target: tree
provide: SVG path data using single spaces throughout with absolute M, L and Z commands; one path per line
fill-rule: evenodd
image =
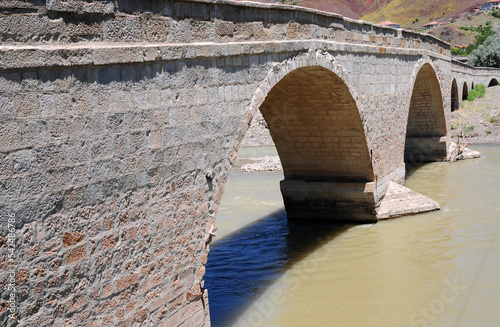
M 496 34 L 487 38 L 485 42 L 477 47 L 468 57 L 468 63 L 474 66 L 489 67 L 493 67 L 500 68 L 500 36 Z

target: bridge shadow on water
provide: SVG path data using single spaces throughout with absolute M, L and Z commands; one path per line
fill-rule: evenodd
M 407 179 L 409 178 L 421 168 L 431 163 L 429 162 L 411 162 L 405 161 L 406 169 L 405 179 Z
M 209 293 L 209 304 L 212 327 L 223 327 L 230 326 L 246 308 L 264 292 L 266 288 L 296 262 L 321 246 L 320 240 L 327 237 L 330 239 L 350 228 L 353 225 L 327 222 L 309 221 L 287 221 L 286 211 L 282 209 L 272 213 L 212 244 L 206 269 L 205 280 L 205 287 Z

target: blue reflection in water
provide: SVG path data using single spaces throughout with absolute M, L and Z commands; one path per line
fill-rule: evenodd
M 210 312 L 212 326 L 217 327 L 230 326 L 247 307 L 265 291 L 266 287 L 279 277 L 290 265 L 320 246 L 319 238 L 324 238 L 341 232 L 351 226 L 324 222 L 302 221 L 288 221 L 284 210 L 280 210 L 251 224 L 219 241 L 212 244 L 206 268 L 205 281 L 205 288 L 208 289 Z

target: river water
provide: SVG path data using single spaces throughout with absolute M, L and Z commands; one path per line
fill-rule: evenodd
M 381 221 L 375 224 L 355 225 L 287 221 L 279 189 L 279 181 L 284 177 L 277 173 L 243 173 L 234 168 L 230 176 L 217 218 L 218 231 L 217 240 L 211 245 L 204 285 L 208 288 L 212 327 L 235 326 L 364 326 L 430 326 L 489 327 L 500 326 L 500 145 L 476 145 L 470 147 L 482 153 L 482 158 L 452 163 L 432 163 L 414 167 L 407 176 L 406 186 L 439 202 L 441 211 Z M 253 150 L 242 150 L 239 157 L 250 155 L 244 152 Z M 265 156 L 273 150 L 263 149 Z

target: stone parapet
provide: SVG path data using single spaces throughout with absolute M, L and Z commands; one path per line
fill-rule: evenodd
M 36 1 L 29 3 L 13 0 L 2 1 L 0 7 L 7 14 L 0 16 L 0 42 L 45 43 L 116 42 L 151 42 L 190 43 L 204 41 L 222 43 L 244 41 L 327 40 L 427 50 L 440 54 L 449 55 L 450 45 L 430 35 L 376 25 L 368 22 L 349 19 L 336 14 L 295 6 L 288 6 L 250 2 L 216 1 L 112 1 L 106 0 L 89 2 L 77 0 L 67 1 L 53 0 L 47 1 L 45 5 Z
M 13 69 L 56 66 L 69 67 L 84 65 L 92 65 L 96 66 L 113 64 L 181 60 L 195 58 L 224 58 L 229 56 L 252 55 L 262 55 L 293 52 L 305 52 L 316 49 L 319 51 L 330 52 L 368 54 L 379 55 L 382 50 L 384 55 L 391 56 L 422 56 L 427 54 L 427 50 L 411 49 L 402 49 L 397 47 L 350 43 L 321 40 L 290 40 L 286 41 L 244 41 L 229 43 L 198 42 L 185 44 L 155 43 L 89 43 L 67 44 L 19 44 L 5 43 L 0 48 L 0 69 L 8 70 Z M 447 59 L 444 55 L 432 54 L 434 58 Z

